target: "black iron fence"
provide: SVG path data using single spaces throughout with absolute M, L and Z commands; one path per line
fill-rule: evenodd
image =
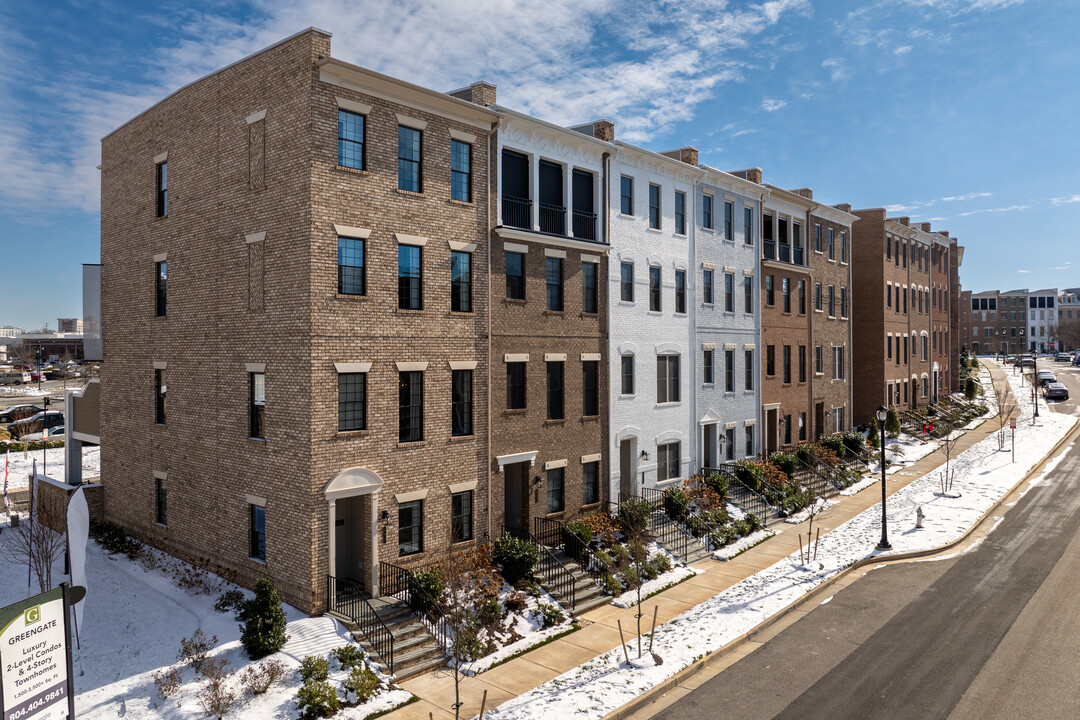
M 504 226 L 514 227 L 526 229 L 532 229 L 531 212 L 531 200 L 508 196 L 503 196 L 502 201 L 502 221 Z
M 770 508 L 769 504 L 761 493 L 746 485 L 737 475 L 734 464 L 726 463 L 714 468 L 703 467 L 700 472 L 707 477 L 715 473 L 719 474 L 727 480 L 728 488 L 728 500 L 746 513 L 753 513 L 761 522 L 763 527 L 767 526 Z
M 503 525 L 503 533 L 533 543 L 539 549 L 540 559 L 534 570 L 534 574 L 539 576 L 541 585 L 554 595 L 558 595 L 563 598 L 564 602 L 568 602 L 572 611 L 576 607 L 576 601 L 575 580 L 573 574 L 553 553 L 550 548 L 545 546 L 538 538 L 526 529 L 510 527 Z
M 384 664 L 389 674 L 394 673 L 394 636 L 369 603 L 367 596 L 358 583 L 346 578 L 338 579 L 333 576 L 327 575 L 327 585 L 328 610 L 338 613 L 346 617 L 354 623 Z
M 776 259 L 776 243 L 772 240 L 763 240 L 763 259 L 774 260 Z
M 606 574 L 590 545 L 568 529 L 565 523 L 560 520 L 538 517 L 534 519 L 537 539 L 544 545 L 561 550 L 566 555 L 576 561 L 582 569 L 593 579 L 599 581 Z
M 386 562 L 380 562 L 379 568 L 380 590 L 384 596 L 393 596 L 405 602 L 409 607 L 425 624 L 438 644 L 447 651 L 450 635 L 447 621 L 440 605 L 440 599 L 433 598 L 421 585 L 412 571 Z
M 573 234 L 575 238 L 584 240 L 593 241 L 597 239 L 596 227 L 597 215 L 594 213 L 577 210 L 572 211 Z
M 557 235 L 566 236 L 566 207 L 547 203 L 539 202 L 539 224 L 541 232 Z
M 699 543 L 681 521 L 689 514 L 690 507 L 665 489 L 642 487 L 639 495 L 652 509 L 649 528 L 651 534 L 664 546 L 682 558 L 686 558 L 692 543 Z

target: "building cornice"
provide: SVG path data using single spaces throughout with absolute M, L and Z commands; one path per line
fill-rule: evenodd
M 596 253 L 606 256 L 611 247 L 605 244 L 540 233 L 515 228 L 499 226 L 494 229 L 496 233 L 500 238 L 524 241 L 541 245 L 555 246 Z

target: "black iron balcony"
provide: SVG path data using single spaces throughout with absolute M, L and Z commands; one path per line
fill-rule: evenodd
M 776 245 L 775 241 L 767 239 L 763 241 L 763 258 L 767 260 L 776 260 Z
M 573 234 L 576 239 L 592 241 L 596 241 L 596 223 L 597 215 L 594 213 L 586 212 L 574 209 L 572 214 L 573 230 Z
M 790 254 L 791 248 L 790 244 L 784 243 L 779 243 L 779 260 L 782 262 L 790 262 L 791 260 Z
M 540 202 L 539 205 L 539 219 L 540 231 L 545 233 L 564 236 L 566 235 L 566 207 Z
M 792 262 L 797 265 L 804 266 L 804 248 L 800 246 L 795 246 L 793 249 L 793 258 Z
M 514 227 L 526 229 L 531 229 L 531 201 L 527 199 L 507 196 L 502 197 L 502 220 L 504 226 Z

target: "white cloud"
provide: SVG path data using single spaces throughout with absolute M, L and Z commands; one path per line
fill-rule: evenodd
M 1029 274 L 1033 271 L 1024 269 L 1019 269 L 1021 270 L 1017 270 L 1018 273 L 1023 274 Z
M 751 129 L 742 129 L 737 131 L 733 133 L 733 137 L 737 137 L 750 134 L 757 133 L 759 130 L 750 128 Z
M 959 213 L 959 216 L 963 217 L 987 213 L 1004 213 L 1020 211 L 1028 209 L 1030 205 L 1012 205 L 1012 206 L 982 209 Z
M 914 47 L 910 45 L 902 45 L 904 46 L 899 46 L 894 49 L 894 54 L 899 55 L 903 55 L 909 53 Z
M 849 78 L 842 58 L 834 58 L 825 59 L 821 64 L 822 67 L 830 71 L 830 78 L 835 81 L 841 81 Z
M 972 192 L 966 194 L 941 198 L 942 202 L 962 201 L 976 198 L 989 197 L 993 194 L 989 192 Z
M 1052 205 L 1070 204 L 1080 202 L 1080 194 L 1074 194 L 1072 195 L 1053 198 L 1050 201 Z
M 35 28 L 26 28 L 21 36 L 0 10 L 0 207 L 94 211 L 98 210 L 100 138 L 180 87 L 312 25 L 333 32 L 333 56 L 427 87 L 446 91 L 484 78 L 497 84 L 500 104 L 561 124 L 573 124 L 604 116 L 616 122 L 618 138 L 640 143 L 693 116 L 698 106 L 722 84 L 740 79 L 749 61 L 743 57 L 755 38 L 789 14 L 810 12 L 810 0 L 778 0 L 732 8 L 726 0 L 690 0 L 658 6 L 648 0 L 520 0 L 510 3 L 500 0 L 295 0 L 289 3 L 252 0 L 250 15 L 239 19 L 224 14 L 237 11 L 236 3 L 211 3 L 205 11 L 178 10 L 167 16 L 131 18 L 130 22 L 157 25 L 146 36 L 171 38 L 167 46 L 139 50 L 138 63 L 86 62 L 80 75 L 38 70 L 51 48 Z M 15 93 L 15 88 L 35 87 L 38 98 Z M 616 60 L 609 51 L 603 46 L 622 48 Z
M 762 101 L 761 108 L 767 112 L 773 112 L 783 108 L 787 105 L 787 102 L 783 100 L 766 98 Z

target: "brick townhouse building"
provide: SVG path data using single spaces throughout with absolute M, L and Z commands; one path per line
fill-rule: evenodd
M 959 332 L 958 336 L 959 340 L 958 346 L 960 351 L 972 352 L 972 317 L 973 319 L 972 291 L 966 290 L 960 290 L 960 301 L 958 304 L 960 308 L 959 317 Z
M 374 594 L 379 588 L 379 563 L 419 564 L 490 533 L 488 418 L 488 284 L 491 145 L 498 115 L 485 107 L 494 88 L 480 84 L 462 91 L 463 99 L 414 86 L 331 58 L 329 34 L 311 28 L 180 89 L 102 139 L 102 301 L 101 442 L 106 516 L 152 544 L 248 585 L 269 573 L 287 601 L 307 611 L 324 607 L 330 578 L 348 579 Z
M 998 317 L 999 292 L 995 289 L 972 294 L 970 306 L 971 330 L 970 347 L 972 354 L 997 354 L 1004 345 L 1000 339 L 999 333 L 1000 321 Z M 1026 320 L 1026 310 L 1024 316 Z

